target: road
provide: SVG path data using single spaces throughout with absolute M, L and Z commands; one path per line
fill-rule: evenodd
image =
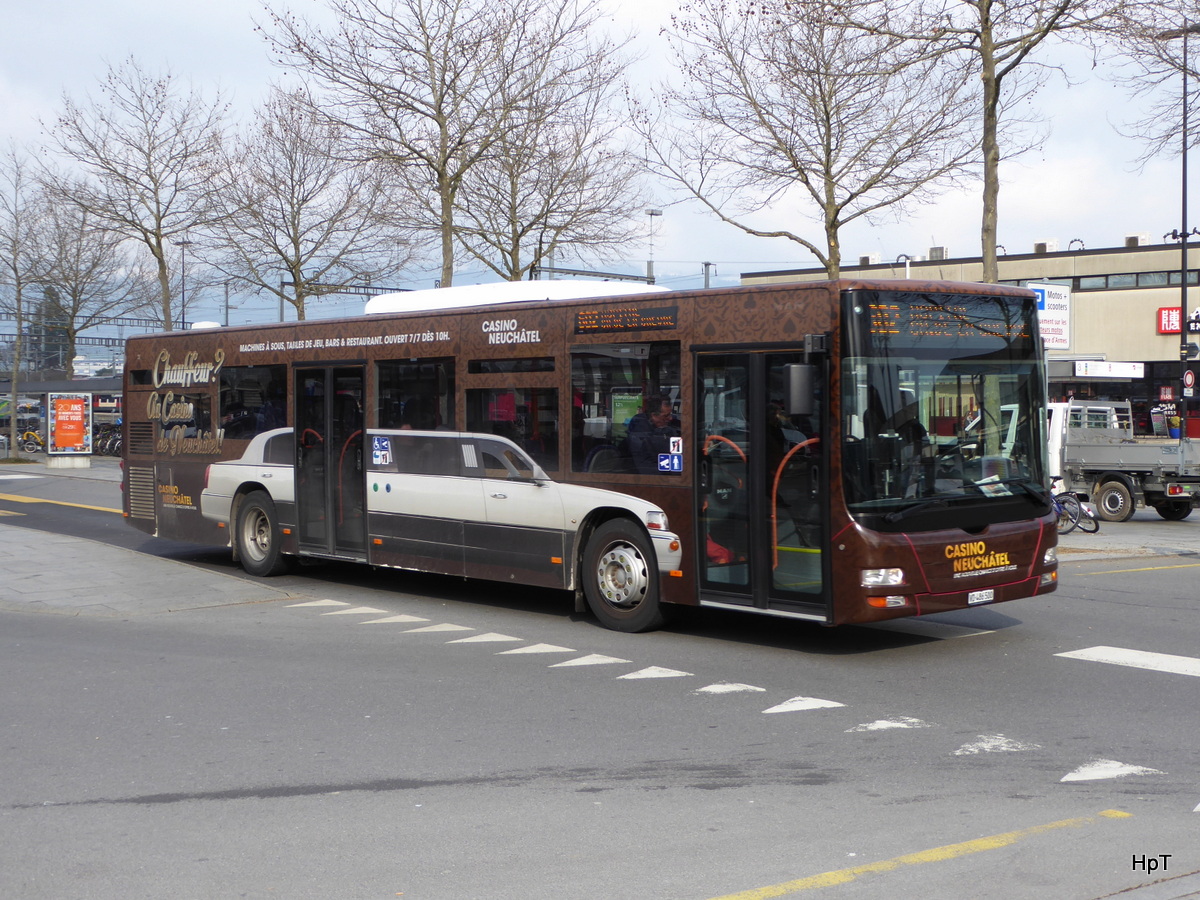
M 120 523 L 116 485 L 104 475 L 64 478 L 31 466 L 28 473 L 0 472 L 0 542 L 12 572 L 0 594 L 0 767 L 0 894 L 21 898 L 211 896 L 326 898 L 739 898 L 1098 898 L 1172 878 L 1127 896 L 1158 900 L 1199 890 L 1200 853 L 1200 759 L 1196 755 L 1199 624 L 1195 589 L 1200 519 L 1167 524 L 1151 514 L 1066 541 L 1061 589 L 1049 597 L 885 626 L 828 630 L 769 619 L 707 613 L 682 616 L 663 632 L 634 636 L 605 631 L 554 592 L 331 565 L 263 582 L 244 578 L 223 553 L 151 540 Z

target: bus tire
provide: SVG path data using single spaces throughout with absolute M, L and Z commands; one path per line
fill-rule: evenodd
M 289 568 L 288 560 L 281 551 L 281 537 L 275 505 L 266 491 L 256 490 L 246 495 L 238 507 L 236 533 L 238 557 L 244 570 L 249 574 L 259 577 L 267 577 L 284 573 Z
M 1110 522 L 1125 522 L 1133 516 L 1135 509 L 1132 495 L 1128 487 L 1120 481 L 1115 480 L 1104 483 L 1095 494 L 1095 501 L 1098 514 L 1101 519 Z
M 581 572 L 584 592 L 589 608 L 602 625 L 613 630 L 630 633 L 652 630 L 661 626 L 665 620 L 659 599 L 659 575 L 656 565 L 656 558 L 648 540 L 637 526 L 620 519 L 612 519 L 600 525 L 589 538 L 584 551 Z
M 1172 501 L 1164 500 L 1155 504 L 1154 508 L 1163 519 L 1169 521 L 1180 521 L 1190 516 L 1192 509 L 1190 501 Z

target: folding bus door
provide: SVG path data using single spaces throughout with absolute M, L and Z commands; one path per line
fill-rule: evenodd
M 820 399 L 825 391 L 818 375 L 811 385 L 811 409 L 797 413 L 791 370 L 804 362 L 803 353 L 726 353 L 697 355 L 696 508 L 701 597 L 703 603 L 769 609 L 817 620 L 827 618 L 828 582 L 825 452 L 819 433 L 821 426 Z
M 364 372 L 362 367 L 321 367 L 295 369 L 296 494 L 300 550 L 311 554 L 357 559 L 365 558 L 363 399 Z

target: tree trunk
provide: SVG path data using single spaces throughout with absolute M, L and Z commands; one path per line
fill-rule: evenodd
M 998 112 L 1000 84 L 997 77 L 994 45 L 989 3 L 985 0 L 980 5 L 980 54 L 983 91 L 982 153 L 983 159 L 983 202 L 981 234 L 982 283 L 998 283 L 997 236 L 999 179 Z

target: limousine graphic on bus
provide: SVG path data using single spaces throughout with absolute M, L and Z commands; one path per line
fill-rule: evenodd
M 556 482 L 512 441 L 499 435 L 417 430 L 368 430 L 349 436 L 337 453 L 316 452 L 321 436 L 282 427 L 254 436 L 241 458 L 209 465 L 200 499 L 202 516 L 229 530 L 229 545 L 247 573 L 263 576 L 284 572 L 296 553 L 304 553 L 306 529 L 323 530 L 325 522 L 306 522 L 306 514 L 321 515 L 331 509 L 343 534 L 359 528 L 368 563 L 381 566 L 582 591 L 591 610 L 604 625 L 621 630 L 642 630 L 659 616 L 658 581 L 679 571 L 682 553 L 679 537 L 669 530 L 666 513 L 654 504 L 619 492 Z M 305 504 L 311 494 L 328 501 Z

